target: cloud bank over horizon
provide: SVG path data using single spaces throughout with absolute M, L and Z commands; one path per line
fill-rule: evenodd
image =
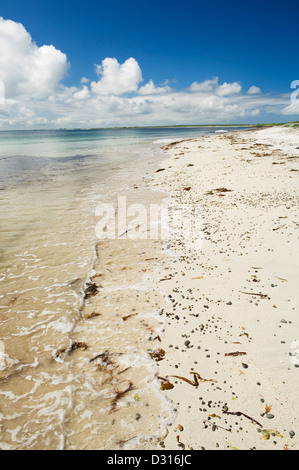
M 116 58 L 107 57 L 94 67 L 95 79 L 83 77 L 77 86 L 67 86 L 62 83 L 68 76 L 71 66 L 66 54 L 51 45 L 38 46 L 22 24 L 0 18 L 0 83 L 5 92 L 4 100 L 0 107 L 0 129 L 19 128 L 38 128 L 130 126 L 180 124 L 202 124 L 240 122 L 271 114 L 286 116 L 299 113 L 299 100 L 291 103 L 289 94 L 282 95 L 264 94 L 256 84 L 252 84 L 246 92 L 239 81 L 220 83 L 218 76 L 201 82 L 195 81 L 187 88 L 178 90 L 169 85 L 172 81 L 167 78 L 164 83 L 155 84 L 153 78 L 144 83 L 141 67 L 134 57 L 130 57 L 121 64 Z

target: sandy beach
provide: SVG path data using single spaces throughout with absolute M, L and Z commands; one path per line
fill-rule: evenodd
M 225 133 L 181 142 L 163 147 L 169 156 L 154 177 L 153 187 L 170 193 L 172 206 L 185 204 L 199 207 L 202 219 L 203 237 L 201 249 L 194 248 L 185 237 L 171 240 L 170 249 L 172 254 L 166 267 L 155 275 L 157 289 L 162 286 L 170 301 L 163 311 L 165 330 L 161 338 L 161 348 L 166 352 L 159 364 L 159 379 L 166 389 L 163 393 L 176 405 L 177 411 L 173 425 L 169 426 L 167 436 L 158 443 L 161 449 L 216 449 L 265 450 L 299 449 L 298 404 L 297 392 L 299 383 L 298 256 L 299 248 L 297 210 L 299 195 L 298 177 L 299 165 L 299 130 L 286 127 L 272 127 L 264 129 Z
M 213 134 L 164 145 L 165 158 L 158 169 L 138 176 L 133 190 L 128 191 L 128 204 L 141 202 L 148 209 L 150 204 L 157 203 L 165 207 L 169 215 L 168 223 L 174 227 L 175 213 L 185 208 L 183 230 L 171 230 L 167 239 L 145 237 L 130 240 L 127 236 L 99 242 L 94 271 L 87 288 L 80 321 L 73 332 L 71 349 L 56 352 L 65 362 L 72 351 L 70 369 L 77 380 L 71 408 L 65 419 L 63 447 L 69 449 L 93 449 L 120 450 L 147 449 L 156 450 L 247 449 L 268 450 L 298 449 L 299 428 L 297 391 L 299 383 L 298 287 L 298 224 L 296 216 L 298 201 L 298 160 L 299 130 L 286 127 L 274 127 L 264 129 Z

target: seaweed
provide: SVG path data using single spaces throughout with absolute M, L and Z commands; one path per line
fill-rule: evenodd
M 174 385 L 167 381 L 168 382 L 161 383 L 160 389 L 163 390 L 170 390 L 174 388 Z
M 86 314 L 84 315 L 84 319 L 91 319 L 95 317 L 103 315 L 101 313 L 93 312 L 89 313 L 91 314 Z
M 179 447 L 181 447 L 184 451 L 186 447 L 186 445 L 184 443 L 180 442 L 180 436 L 178 435 L 177 434 L 176 439 Z
M 211 382 L 218 382 L 213 379 L 203 379 L 198 373 L 194 372 L 191 372 L 189 373 L 193 375 L 193 381 L 187 378 L 181 376 L 171 375 L 168 377 L 173 377 L 184 381 L 191 385 L 196 387 L 201 383 L 210 381 Z
M 56 351 L 55 357 L 57 358 L 61 356 L 61 354 L 66 353 L 70 353 L 78 349 L 86 350 L 88 347 L 88 345 L 86 343 L 82 342 L 73 342 L 71 346 L 68 348 L 61 348 Z
M 90 298 L 88 297 L 95 296 L 98 292 L 98 286 L 94 283 L 86 283 L 87 286 L 84 292 L 85 296 L 85 299 Z
M 130 318 L 137 315 L 139 313 L 132 313 L 134 314 L 130 314 L 122 317 L 123 320 L 126 321 Z
M 243 416 L 251 421 L 255 424 L 256 424 L 262 428 L 262 425 L 257 421 L 251 417 L 247 415 L 242 412 L 238 411 L 239 412 L 230 412 L 226 410 L 222 410 L 224 414 L 230 415 Z
M 268 298 L 269 298 L 267 294 L 258 293 L 254 293 L 248 292 L 240 291 L 241 293 L 254 296 L 260 296 L 260 297 L 265 299 Z
M 165 355 L 165 351 L 161 348 L 157 348 L 157 349 L 148 353 L 152 359 L 156 360 L 157 362 L 163 360 Z
M 128 393 L 133 390 L 134 390 L 134 386 L 132 382 L 130 380 L 128 386 L 125 390 L 121 391 L 117 391 L 115 396 L 112 401 L 111 406 L 111 412 L 114 411 L 120 399 L 121 399 Z
M 225 356 L 231 356 L 235 357 L 238 356 L 247 355 L 247 353 L 246 352 L 242 352 L 236 351 L 237 352 L 226 353 Z

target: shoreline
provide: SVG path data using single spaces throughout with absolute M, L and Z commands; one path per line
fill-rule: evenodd
M 163 392 L 178 408 L 176 419 L 166 438 L 161 441 L 158 447 L 166 450 L 196 449 L 299 449 L 298 406 L 293 395 L 299 384 L 298 377 L 299 354 L 296 283 L 299 271 L 294 254 L 298 252 L 298 240 L 295 208 L 298 203 L 298 162 L 299 132 L 295 129 L 273 127 L 206 136 L 174 143 L 163 147 L 169 155 L 162 163 L 163 170 L 154 175 L 153 187 L 172 193 L 173 204 L 200 205 L 202 213 L 204 238 L 201 250 L 195 250 L 184 240 L 172 241 L 171 248 L 176 257 L 156 279 L 157 287 L 164 276 L 163 288 L 171 300 L 171 305 L 163 311 L 166 324 L 161 346 L 165 351 L 165 357 L 159 364 L 159 375 L 173 387 Z

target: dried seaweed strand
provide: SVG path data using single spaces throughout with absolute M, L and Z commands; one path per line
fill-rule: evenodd
M 118 401 L 122 398 L 129 392 L 134 389 L 133 383 L 130 380 L 129 382 L 129 386 L 123 391 L 117 391 L 115 396 L 111 404 L 112 408 L 111 407 L 111 411 L 114 411 L 117 405 Z
M 238 411 L 239 412 L 231 412 L 223 410 L 223 413 L 229 415 L 243 416 L 248 419 L 262 428 L 264 426 L 257 421 L 251 417 L 247 415 L 242 412 Z
M 255 293 L 240 291 L 241 293 L 254 296 L 260 296 L 262 298 L 268 298 L 268 295 L 267 294 Z
M 246 352 L 242 352 L 236 351 L 237 352 L 226 353 L 225 356 L 232 356 L 234 357 L 243 355 L 247 355 L 247 353 Z
M 208 382 L 206 381 L 216 382 L 215 380 L 211 379 L 203 379 L 198 373 L 194 372 L 190 372 L 190 374 L 194 374 L 193 375 L 194 380 L 192 382 L 191 380 L 181 376 L 171 375 L 168 377 L 173 377 L 184 381 L 188 383 L 193 386 L 198 386 L 199 384 L 199 381 L 201 382 Z M 199 380 L 198 382 L 198 378 Z

